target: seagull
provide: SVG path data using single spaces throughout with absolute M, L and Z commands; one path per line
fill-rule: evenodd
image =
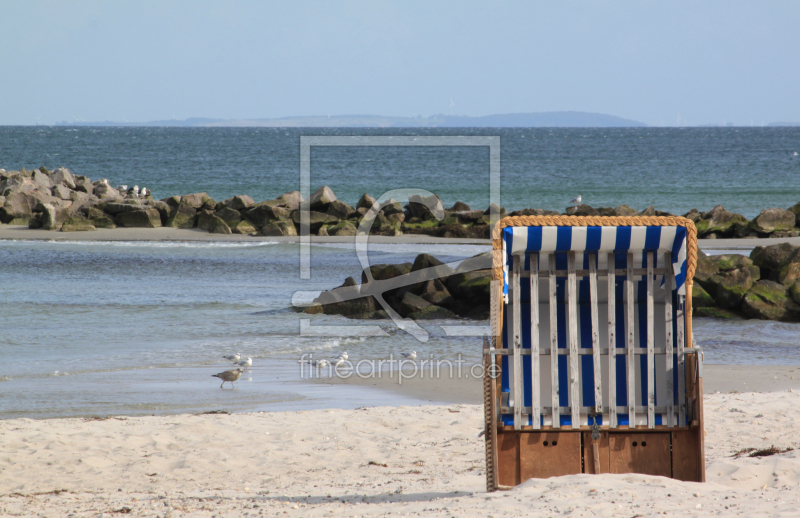
M 337 359 L 342 358 L 340 359 L 347 360 L 348 358 L 348 354 L 346 351 L 341 354 L 340 355 L 333 358 L 334 360 Z
M 138 185 L 135 185 L 128 190 L 128 194 L 132 194 L 134 196 L 138 196 L 139 192 L 139 188 Z
M 315 367 L 320 368 L 324 367 L 330 364 L 330 361 L 329 361 L 325 359 L 320 359 L 322 360 L 312 360 L 311 365 Z
M 249 367 L 252 366 L 252 360 L 249 356 L 246 360 L 239 361 L 234 364 L 237 365 L 247 371 Z
M 121 192 L 127 192 L 128 186 L 126 185 L 120 185 L 116 187 L 117 190 Z
M 233 388 L 235 388 L 233 382 L 239 379 L 243 371 L 240 367 L 235 369 L 229 370 L 216 374 L 212 375 L 212 377 L 217 377 L 223 380 L 220 388 L 223 388 L 224 382 L 230 382 Z
M 416 351 L 412 351 L 411 353 L 401 353 L 401 356 L 408 359 L 413 360 L 415 359 L 417 355 Z
M 142 187 L 140 191 L 140 196 L 142 197 L 146 197 L 148 193 L 149 192 L 147 188 L 143 187 Z
M 330 362 L 330 363 L 334 368 L 339 366 L 345 362 L 345 359 L 342 357 L 338 357 Z
M 233 362 L 238 362 L 241 358 L 241 354 L 239 353 L 234 354 L 236 355 L 229 355 L 223 356 L 223 358 Z
M 570 201 L 571 204 L 577 205 L 581 204 L 581 199 L 582 199 L 581 195 L 578 195 L 578 196 Z

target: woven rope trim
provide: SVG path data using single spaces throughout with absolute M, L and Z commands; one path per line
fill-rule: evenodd
M 687 274 L 685 282 L 688 286 L 692 285 L 697 262 L 697 231 L 693 222 L 689 219 L 677 216 L 622 216 L 618 217 L 604 216 L 515 216 L 502 218 L 495 225 L 492 232 L 493 250 L 493 278 L 497 280 L 503 280 L 502 229 L 509 227 L 548 226 L 680 226 L 687 228 Z

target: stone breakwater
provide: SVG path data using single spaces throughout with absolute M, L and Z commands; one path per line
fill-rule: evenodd
M 370 319 L 389 318 L 373 294 L 380 293 L 391 308 L 403 317 L 416 320 L 456 318 L 487 319 L 489 314 L 491 273 L 491 255 L 484 254 L 468 259 L 454 268 L 426 254 L 422 254 L 412 263 L 374 265 L 370 267 L 371 281 L 366 270 L 362 273 L 360 285 L 350 276 L 339 288 L 323 292 L 304 312 L 312 314 L 320 313 L 341 315 L 349 318 Z M 800 247 L 785 243 L 755 248 L 749 256 L 735 254 L 708 256 L 699 250 L 692 294 L 693 315 L 717 318 L 746 318 L 800 322 Z M 416 272 L 420 280 L 395 288 L 386 281 L 412 275 Z
M 309 210 L 309 229 L 312 234 L 323 236 L 355 236 L 362 226 L 375 235 L 423 234 L 448 238 L 490 238 L 490 209 L 476 211 L 460 200 L 447 209 L 437 196 L 411 196 L 407 205 L 391 199 L 384 203 L 378 211 L 371 211 L 376 200 L 368 194 L 363 194 L 354 207 L 338 199 L 329 187 L 323 186 L 304 201 L 298 191 L 282 194 L 274 199 L 257 202 L 247 195 L 238 195 L 218 202 L 203 192 L 155 200 L 146 188 L 121 186 L 112 187 L 106 179 L 92 181 L 84 176 L 74 175 L 62 167 L 51 170 L 42 167 L 34 170 L 7 171 L 0 168 L 0 223 L 63 231 L 91 231 L 100 228 L 132 227 L 147 228 L 161 227 L 198 228 L 212 233 L 275 236 L 290 236 L 299 234 L 302 208 Z M 772 208 L 764 210 L 751 221 L 718 205 L 705 213 L 694 209 L 683 216 L 694 221 L 700 238 L 791 237 L 800 236 L 800 203 L 788 209 Z M 650 207 L 640 212 L 626 205 L 594 208 L 586 205 L 567 208 L 564 213 L 532 208 L 515 211 L 508 215 L 573 215 L 598 216 L 673 215 Z M 493 207 L 499 215 L 507 215 L 503 207 Z

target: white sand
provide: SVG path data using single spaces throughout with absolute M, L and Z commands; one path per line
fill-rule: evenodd
M 400 407 L 272 413 L 134 418 L 41 420 L 15 419 L 0 422 L 0 516 L 118 516 L 111 512 L 129 508 L 133 516 L 285 516 L 508 516 L 565 514 L 571 516 L 650 516 L 660 513 L 691 516 L 800 516 L 800 451 L 760 458 L 731 458 L 732 453 L 745 447 L 800 447 L 800 391 L 767 393 L 713 394 L 706 396 L 708 483 L 699 484 L 641 475 L 581 475 L 530 481 L 511 491 L 485 494 L 484 441 L 477 436 L 482 426 L 482 407 L 475 405 Z

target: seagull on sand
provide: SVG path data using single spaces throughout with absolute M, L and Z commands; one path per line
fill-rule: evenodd
M 571 204 L 576 205 L 580 205 L 581 203 L 581 199 L 582 199 L 581 195 L 578 195 L 578 196 L 570 201 Z
M 241 353 L 237 353 L 234 355 L 228 355 L 222 357 L 225 359 L 234 362 L 238 362 L 241 358 Z
M 224 382 L 230 382 L 233 388 L 235 388 L 233 382 L 237 380 L 241 377 L 242 372 L 242 368 L 238 368 L 229 370 L 216 374 L 212 375 L 212 377 L 217 377 L 223 380 L 220 388 L 223 388 Z
M 401 353 L 401 356 L 408 359 L 413 360 L 415 359 L 417 355 L 416 351 L 412 351 L 411 353 Z
M 234 364 L 237 365 L 242 368 L 246 371 L 251 365 L 252 367 L 252 360 L 249 356 L 246 360 L 239 361 Z
M 335 360 L 341 358 L 341 359 L 346 360 L 348 359 L 348 354 L 346 351 L 341 354 L 331 359 Z
M 322 359 L 318 360 L 312 360 L 311 365 L 318 368 L 322 368 L 330 364 L 330 361 L 326 359 Z

